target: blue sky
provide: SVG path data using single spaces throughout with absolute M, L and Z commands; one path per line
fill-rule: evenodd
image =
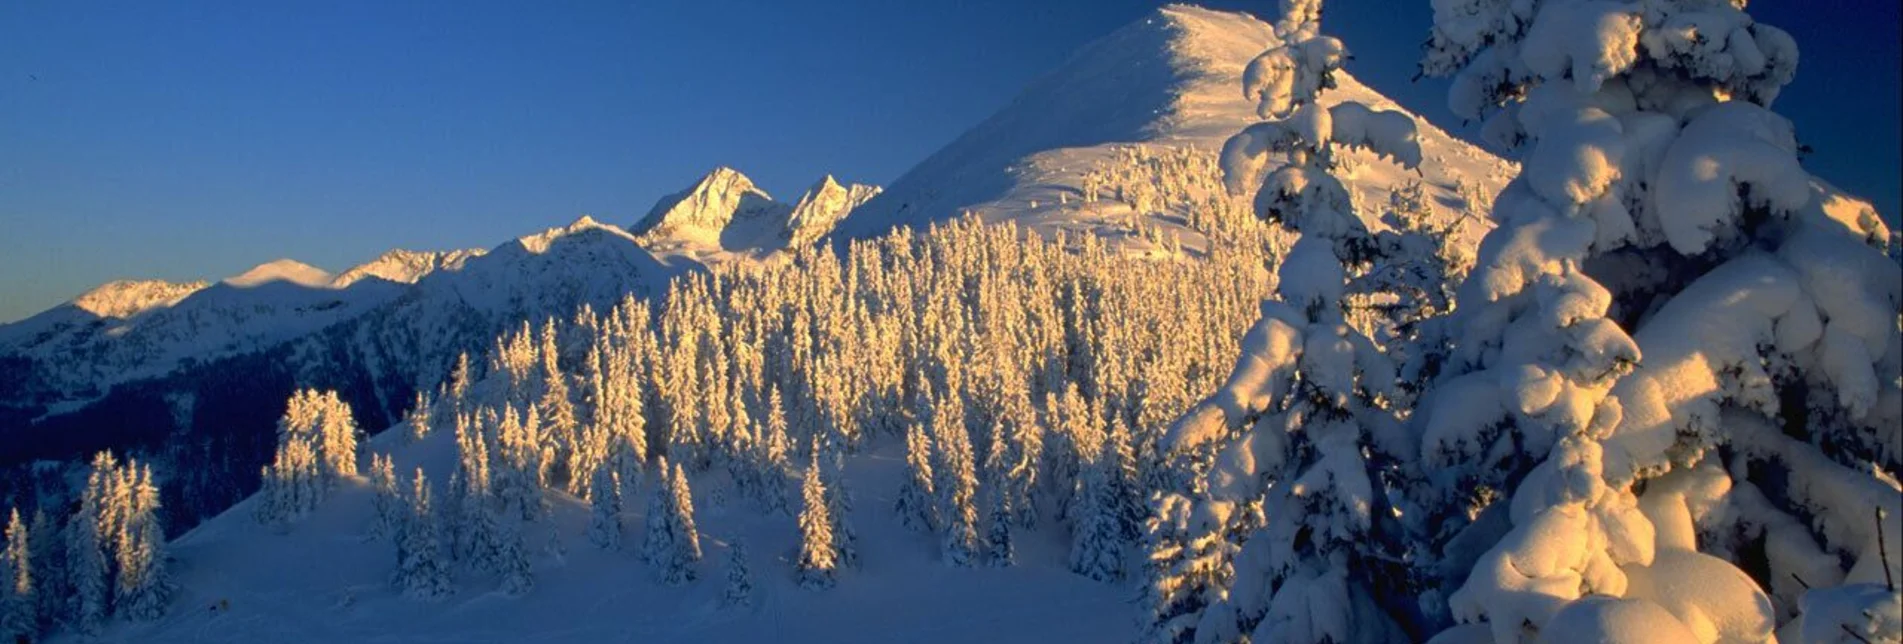
M 367 2 L 72 2 L 18 0 L 0 3 L 0 321 L 17 319 L 119 278 L 216 279 L 282 256 L 339 271 L 394 247 L 433 249 L 484 247 L 586 214 L 624 225 L 716 164 L 738 167 L 779 197 L 791 199 L 826 172 L 854 181 L 885 183 L 1010 100 L 1017 90 L 1082 44 L 1137 18 L 1159 3 L 1133 0 L 849 0 L 822 2 L 641 0 L 627 3 Z M 1811 170 L 1875 201 L 1892 221 L 1899 209 L 1899 18 L 1896 2 L 1786 2 L 1759 2 L 1753 13 L 1794 33 L 1804 51 L 1799 80 L 1778 104 L 1816 151 Z M 1452 130 L 1439 83 L 1408 81 L 1430 16 L 1426 1 L 1339 0 L 1330 3 L 1326 26 L 1356 51 L 1355 75 Z M 1215 6 L 1267 13 L 1275 3 L 1224 1 Z

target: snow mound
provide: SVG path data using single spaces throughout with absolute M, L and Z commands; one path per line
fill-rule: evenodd
M 221 283 L 235 287 L 248 288 L 274 282 L 285 282 L 310 287 L 328 287 L 334 278 L 329 272 L 304 263 L 289 259 L 280 259 L 261 264 L 233 277 L 227 278 Z

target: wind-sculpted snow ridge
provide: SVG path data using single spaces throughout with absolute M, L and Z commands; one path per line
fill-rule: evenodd
M 840 224 L 836 237 L 867 238 L 901 225 L 918 228 L 971 211 L 987 221 L 1010 220 L 1037 231 L 1086 230 L 1121 238 L 1135 216 L 1182 236 L 1178 223 L 1207 199 L 1220 198 L 1220 176 L 1213 166 L 1165 182 L 1191 184 L 1180 196 L 1152 201 L 1140 193 L 1151 179 L 1139 165 L 1186 149 L 1211 159 L 1232 134 L 1257 121 L 1254 101 L 1241 92 L 1243 67 L 1270 42 L 1272 27 L 1248 15 L 1173 4 L 1082 49 L 1056 70 L 1031 83 L 1012 103 L 912 169 Z M 1357 200 L 1384 204 L 1391 190 L 1419 180 L 1434 204 L 1451 216 L 1484 219 L 1486 208 L 1480 197 L 1495 194 L 1515 167 L 1410 115 L 1415 124 L 1425 159 L 1418 172 L 1365 152 L 1347 154 L 1345 179 Z M 1322 99 L 1324 106 L 1354 101 L 1376 110 L 1405 110 L 1344 72 L 1335 73 L 1338 88 Z M 1470 244 L 1485 228 L 1478 225 L 1463 235 Z M 1187 245 L 1200 245 L 1194 234 L 1186 236 Z M 1280 155 L 1263 172 L 1280 164 Z

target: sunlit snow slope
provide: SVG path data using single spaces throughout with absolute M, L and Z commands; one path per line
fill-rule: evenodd
M 1098 229 L 1107 218 L 1132 214 L 1129 205 L 1110 199 L 1085 204 L 1082 191 L 1085 173 L 1111 162 L 1117 148 L 1134 145 L 1175 148 L 1194 147 L 1213 156 L 1227 138 L 1259 120 L 1242 92 L 1241 72 L 1269 41 L 1272 27 L 1248 15 L 1173 5 L 1086 46 L 1054 71 L 1037 80 L 1003 109 L 915 167 L 842 222 L 835 234 L 843 238 L 866 238 L 898 226 L 918 226 L 972 212 L 988 221 L 1013 220 L 1037 230 Z M 1362 204 L 1384 203 L 1389 189 L 1411 179 L 1420 179 L 1439 208 L 1460 213 L 1472 210 L 1456 193 L 1457 181 L 1479 182 L 1488 196 L 1497 192 L 1511 173 L 1511 165 L 1416 118 L 1425 159 L 1420 176 L 1361 152 L 1350 155 L 1367 163 L 1344 178 Z M 1327 93 L 1323 102 L 1359 101 L 1375 109 L 1403 109 L 1345 73 L 1336 74 L 1340 89 Z M 1172 212 L 1148 213 L 1167 225 Z

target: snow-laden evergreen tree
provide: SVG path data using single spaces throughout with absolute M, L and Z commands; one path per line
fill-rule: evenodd
M 1774 633 L 1810 632 L 1807 600 L 1851 588 L 1874 589 L 1860 597 L 1891 612 L 1901 598 L 1883 581 L 1903 575 L 1903 557 L 1883 557 L 1881 543 L 1897 543 L 1903 516 L 1868 512 L 1898 497 L 1899 439 L 1903 402 L 1897 311 L 1903 300 L 1903 276 L 1879 248 L 1892 236 L 1874 210 L 1806 173 L 1792 125 L 1769 107 L 1795 73 L 1799 50 L 1787 32 L 1753 20 L 1741 2 L 1676 1 L 1509 4 L 1467 1 L 1438 4 L 1423 72 L 1453 78 L 1449 105 L 1466 118 L 1486 118 L 1485 135 L 1498 146 L 1524 149 L 1521 173 L 1494 200 L 1495 229 L 1483 240 L 1474 272 L 1458 290 L 1445 375 L 1417 415 L 1421 454 L 1440 491 L 1413 514 L 1430 540 L 1422 563 L 1440 571 L 1451 617 L 1502 642 L 1518 641 L 1575 611 L 1589 619 L 1612 604 L 1576 602 L 1588 594 L 1614 595 L 1660 608 L 1704 639 L 1757 642 Z M 1696 596 L 1668 580 L 1701 579 Z M 1840 627 L 1865 632 L 1874 617 Z
M 335 391 L 318 392 L 306 390 L 307 402 L 315 419 L 313 431 L 317 437 L 317 447 L 320 469 L 326 486 L 334 486 L 338 478 L 357 475 L 358 444 L 361 433 L 348 406 Z
M 815 452 L 803 478 L 802 491 L 802 508 L 798 518 L 800 537 L 799 555 L 796 564 L 796 578 L 802 587 L 812 589 L 830 588 L 834 583 L 837 564 L 837 549 L 824 484 L 820 477 L 819 459 Z
M 441 551 L 440 531 L 432 505 L 430 486 L 421 467 L 415 471 L 409 493 L 404 500 L 407 511 L 401 538 L 397 542 L 397 568 L 392 577 L 392 585 L 406 596 L 417 599 L 432 599 L 447 596 L 453 592 L 449 568 Z
M 939 398 L 934 404 L 931 419 L 934 438 L 941 460 L 937 469 L 941 477 L 936 488 L 939 493 L 938 515 L 942 530 L 942 553 L 947 564 L 960 567 L 973 565 L 980 550 L 976 501 L 977 481 L 975 462 L 961 404 L 956 393 Z
M 1160 492 L 1155 495 L 1154 510 L 1146 522 L 1142 546 L 1147 558 L 1139 603 L 1142 607 L 1145 626 L 1139 642 L 1180 643 L 1218 631 L 1221 622 L 1225 617 L 1207 610 L 1223 598 L 1233 577 L 1232 561 L 1237 548 L 1232 542 L 1230 528 L 1236 504 L 1224 502 L 1194 503 L 1191 498 L 1197 490 L 1188 495 Z M 1203 619 L 1214 615 L 1207 628 L 1202 626 Z
M 655 489 L 647 510 L 647 530 L 644 545 L 644 559 L 657 569 L 657 575 L 667 584 L 678 584 L 693 581 L 697 576 L 697 565 L 702 556 L 697 528 L 694 523 L 691 493 L 684 468 L 675 463 L 670 470 L 667 459 L 663 458 L 660 463 L 661 480 Z
M 26 525 L 21 519 L 18 509 L 13 508 L 4 532 L 4 551 L 0 551 L 0 641 L 27 642 L 37 639 L 39 627 L 37 616 L 38 600 L 29 543 L 30 534 Z
M 174 588 L 169 569 L 168 553 L 159 515 L 160 503 L 158 486 L 153 482 L 150 466 L 131 461 L 124 469 L 122 485 L 129 491 L 130 504 L 121 520 L 118 549 L 117 580 L 114 604 L 117 613 L 136 620 L 154 620 L 164 614 Z
M 652 487 L 644 512 L 645 535 L 642 546 L 642 559 L 650 565 L 665 570 L 676 548 L 673 542 L 677 529 L 672 526 L 676 512 L 670 508 L 674 498 L 670 489 L 671 468 L 666 456 L 660 456 L 656 475 L 661 479 Z
M 1004 427 L 1004 443 L 1000 466 L 1005 468 L 1004 478 L 998 482 L 1005 488 L 1008 502 L 1020 527 L 1034 528 L 1038 519 L 1038 475 L 1044 450 L 1043 429 L 1036 421 L 1027 398 L 1014 396 L 1007 404 L 999 421 Z
M 387 538 L 396 539 L 400 533 L 405 509 L 394 471 L 394 463 L 388 455 L 372 454 L 371 481 L 374 492 L 374 514 L 371 532 L 372 536 L 379 539 Z
M 1285 153 L 1289 160 L 1264 178 L 1254 200 L 1257 215 L 1302 234 L 1279 266 L 1279 301 L 1263 302 L 1261 318 L 1242 341 L 1243 354 L 1223 388 L 1176 423 L 1164 441 L 1168 452 L 1183 458 L 1234 437 L 1215 459 L 1202 503 L 1236 523 L 1218 529 L 1241 537 L 1230 591 L 1195 620 L 1195 641 L 1378 641 L 1409 637 L 1396 623 L 1414 618 L 1414 598 L 1404 585 L 1411 572 L 1400 562 L 1409 545 L 1389 508 L 1388 484 L 1410 451 L 1396 413 L 1387 409 L 1394 396 L 1395 369 L 1387 355 L 1344 316 L 1352 277 L 1385 260 L 1382 237 L 1369 232 L 1335 171 L 1341 150 L 1361 146 L 1410 168 L 1422 159 L 1412 119 L 1400 112 L 1376 111 L 1353 101 L 1324 106 L 1318 100 L 1347 54 L 1338 40 L 1319 34 L 1320 1 L 1285 0 L 1275 30 L 1277 39 L 1244 73 L 1244 90 L 1267 120 L 1245 129 L 1223 146 L 1225 182 L 1239 193 L 1260 175 L 1270 153 Z M 1118 465 L 1093 469 L 1092 483 L 1113 491 L 1136 478 Z M 1136 522 L 1113 492 L 1101 492 L 1113 522 L 1126 527 Z M 1107 448 L 1101 460 L 1112 463 L 1129 458 Z M 1180 549 L 1179 538 L 1158 540 L 1155 545 Z M 1156 615 L 1161 622 L 1180 618 L 1171 610 Z M 1186 633 L 1172 626 L 1162 630 L 1179 638 Z M 1171 492 L 1162 502 L 1178 504 Z
M 111 507 L 111 500 L 117 496 L 111 489 L 118 485 L 119 462 L 108 450 L 95 455 L 81 496 L 78 511 L 68 524 L 68 570 L 73 591 L 69 623 L 83 634 L 95 634 L 110 614 L 114 555 L 111 550 L 115 544 L 118 527 L 115 518 L 122 509 Z
M 585 473 L 577 479 L 576 473 L 566 470 L 576 447 L 580 424 L 570 391 L 567 375 L 559 365 L 559 350 L 555 320 L 549 317 L 543 324 L 537 356 L 540 360 L 539 381 L 542 385 L 540 396 L 534 407 L 539 424 L 537 449 L 546 453 L 540 463 L 542 471 L 537 480 L 546 486 L 552 477 L 567 482 L 570 492 L 579 495 L 586 490 L 590 480 Z
M 405 424 L 409 431 L 409 435 L 412 441 L 420 441 L 427 437 L 432 428 L 432 408 L 426 393 L 420 390 L 416 394 L 413 404 L 405 419 Z
M 895 502 L 895 511 L 903 527 L 916 532 L 931 532 L 934 528 L 934 496 L 931 446 L 924 425 L 913 423 L 906 428 L 906 458 L 907 476 L 903 480 Z
M 754 594 L 752 577 L 747 564 L 747 549 L 744 541 L 737 540 L 730 545 L 727 566 L 727 582 L 722 595 L 723 606 L 734 607 L 752 607 Z
M 591 517 L 589 531 L 590 541 L 599 548 L 610 550 L 619 550 L 622 528 L 620 515 L 622 507 L 619 474 L 611 468 L 604 467 L 596 469 L 590 495 Z
M 756 475 L 760 502 L 765 510 L 791 513 L 791 500 L 788 481 L 790 439 L 787 434 L 788 427 L 783 408 L 783 401 L 777 388 L 770 388 L 766 397 L 766 417 L 759 429 L 761 434 L 755 446 L 756 453 L 752 460 L 758 471 Z
M 67 572 L 69 563 L 66 551 L 69 540 L 62 538 L 61 528 L 45 509 L 36 509 L 28 528 L 28 553 L 35 597 L 35 622 L 42 633 L 64 619 L 69 601 L 72 597 L 72 581 Z
M 510 519 L 502 527 L 495 558 L 501 582 L 500 588 L 506 595 L 519 596 L 530 592 L 534 586 L 533 566 L 527 542 L 530 523 L 519 519 Z
M 985 546 L 987 563 L 994 567 L 1007 567 L 1015 564 L 1015 548 L 1012 525 L 1018 520 L 1012 505 L 1012 495 L 1004 474 L 995 469 L 989 469 L 991 477 L 987 482 L 985 488 L 989 500 L 986 516 Z
M 1130 540 L 1123 533 L 1123 503 L 1119 497 L 1121 487 L 1118 460 L 1111 443 L 1105 440 L 1103 450 L 1084 465 L 1078 484 L 1069 563 L 1072 571 L 1098 581 L 1111 581 L 1122 578 L 1124 551 Z

